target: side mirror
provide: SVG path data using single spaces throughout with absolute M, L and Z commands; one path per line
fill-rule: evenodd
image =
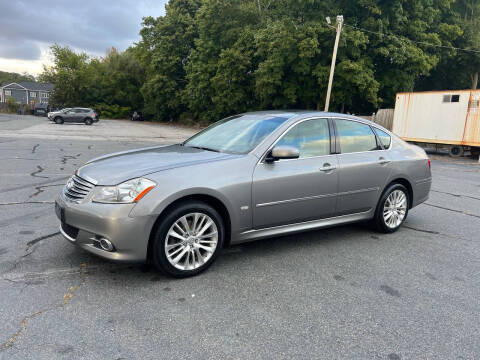
M 282 159 L 294 159 L 299 158 L 299 151 L 297 148 L 290 146 L 285 146 L 279 145 L 281 146 L 275 146 L 271 151 L 269 155 L 265 158 L 266 162 L 273 162 Z

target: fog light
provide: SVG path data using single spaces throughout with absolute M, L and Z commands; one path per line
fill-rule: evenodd
M 101 238 L 99 241 L 100 246 L 103 250 L 108 251 L 110 252 L 114 250 L 113 244 L 107 239 L 105 238 Z

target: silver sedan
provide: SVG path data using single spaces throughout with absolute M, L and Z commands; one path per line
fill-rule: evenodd
M 431 183 L 430 161 L 423 149 L 406 143 L 382 127 L 363 119 L 343 114 L 316 112 L 270 112 L 243 113 L 217 122 L 181 144 L 158 146 L 111 154 L 91 160 L 75 172 L 56 201 L 56 212 L 61 222 L 60 231 L 67 240 L 92 253 L 111 260 L 134 262 L 151 262 L 159 269 L 172 276 L 183 277 L 198 274 L 212 264 L 224 246 L 263 238 L 288 234 L 358 221 L 370 221 L 376 230 L 387 233 L 396 231 L 406 219 L 409 209 L 428 199 Z

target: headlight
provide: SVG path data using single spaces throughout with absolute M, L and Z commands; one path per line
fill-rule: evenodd
M 94 192 L 92 199 L 93 202 L 106 203 L 130 203 L 137 202 L 157 185 L 157 184 L 150 180 L 143 178 L 136 178 L 115 186 L 96 186 Z

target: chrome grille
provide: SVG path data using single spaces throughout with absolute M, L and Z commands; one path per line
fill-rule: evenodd
M 94 186 L 95 185 L 91 183 L 76 175 L 73 175 L 68 181 L 64 188 L 63 192 L 66 198 L 69 200 L 77 202 L 81 201 L 83 199 L 90 193 Z

